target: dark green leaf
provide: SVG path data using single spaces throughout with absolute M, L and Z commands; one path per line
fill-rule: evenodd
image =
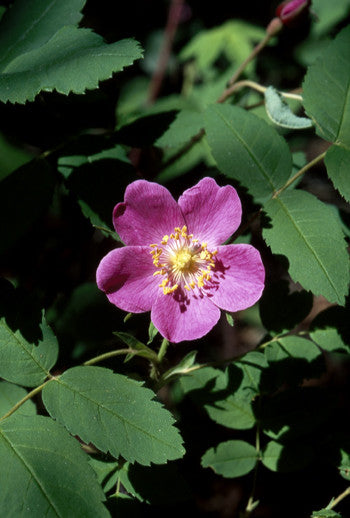
M 263 235 L 274 254 L 284 254 L 289 262 L 289 272 L 293 280 L 300 283 L 305 289 L 310 290 L 317 295 L 321 294 L 330 301 L 344 304 L 349 282 L 349 259 L 342 230 L 338 220 L 327 206 L 308 193 L 300 191 L 286 191 L 276 198 L 267 202 L 265 208 L 268 215 L 271 219 L 272 227 L 264 230 Z
M 92 442 L 96 447 L 105 452 L 109 451 L 115 457 L 122 455 L 127 461 L 148 465 L 152 462 L 160 464 L 183 456 L 184 452 L 181 436 L 173 424 L 174 420 L 169 412 L 157 402 L 151 399 L 156 395 L 140 383 L 101 367 L 76 367 L 66 371 L 63 375 L 47 384 L 43 391 L 43 401 L 51 416 L 63 423 L 72 434 L 77 435 L 85 442 Z
M 291 154 L 285 140 L 270 126 L 266 122 L 252 114 L 238 107 L 229 105 L 210 105 L 207 110 L 205 116 L 205 129 L 209 144 L 214 158 L 220 171 L 229 177 L 241 182 L 259 202 L 267 199 L 288 180 L 292 166 Z
M 56 90 L 66 95 L 70 92 L 83 93 L 88 89 L 96 88 L 101 80 L 109 78 L 114 72 L 118 72 L 141 57 L 142 53 L 138 43 L 130 39 L 107 45 L 100 36 L 87 29 L 78 29 L 74 24 L 82 17 L 77 10 L 81 8 L 84 2 L 76 0 L 72 8 L 71 2 L 54 0 L 48 5 L 42 0 L 18 0 L 8 11 L 1 22 L 0 33 L 4 35 L 0 40 L 0 48 L 5 49 L 0 62 L 0 100 L 23 103 L 27 100 L 33 100 L 41 90 L 50 91 Z
M 290 472 L 302 469 L 310 463 L 313 457 L 314 453 L 310 445 L 299 441 L 295 443 L 282 444 L 271 440 L 267 445 L 262 454 L 262 462 L 269 470 L 280 472 Z
M 138 355 L 157 361 L 157 354 L 151 349 L 149 347 L 138 340 L 133 336 L 127 333 L 123 332 L 114 332 L 113 334 L 119 338 L 123 342 L 131 349 L 138 351 Z M 134 354 L 132 351 L 128 356 L 131 358 Z
M 328 175 L 332 181 L 334 186 L 347 201 L 350 202 L 350 184 L 349 180 L 350 158 L 350 150 L 341 146 L 333 145 L 328 150 L 325 157 L 325 163 Z
M 210 449 L 203 455 L 201 463 L 203 467 L 210 467 L 217 473 L 227 478 L 233 478 L 242 476 L 253 470 L 258 459 L 258 454 L 255 447 L 245 441 L 237 440 L 232 440 L 221 443 L 216 447 Z
M 349 347 L 343 342 L 342 338 L 336 329 L 332 328 L 328 328 L 324 329 L 316 329 L 310 333 L 311 338 L 324 350 L 330 352 L 349 352 Z
M 342 516 L 338 513 L 333 510 L 329 509 L 322 509 L 318 511 L 314 511 L 312 514 L 312 518 L 342 518 Z
M 2 381 L 0 383 L 0 417 L 9 411 L 15 404 L 21 400 L 27 395 L 27 391 L 23 388 L 14 384 Z M 36 415 L 36 406 L 30 399 L 21 406 L 16 410 L 16 415 Z
M 58 353 L 58 344 L 55 336 L 50 328 L 43 319 L 41 326 L 42 335 L 38 345 L 28 342 L 23 336 L 19 330 L 14 332 L 3 317 L 0 321 L 0 340 L 2 344 L 0 351 L 0 376 L 8 381 L 31 387 L 38 385 L 43 382 L 48 375 L 50 370 L 56 362 Z
M 19 518 L 39 517 L 56 518 L 68 517 L 83 518 L 106 518 L 110 515 L 102 503 L 104 496 L 93 471 L 88 462 L 88 458 L 81 449 L 78 442 L 69 435 L 64 428 L 47 417 L 39 416 L 18 416 L 14 415 L 0 423 L 0 456 L 2 463 L 7 468 L 0 471 L 0 508 L 4 516 L 15 516 Z

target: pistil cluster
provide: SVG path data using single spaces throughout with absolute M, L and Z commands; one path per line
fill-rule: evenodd
M 165 276 L 159 285 L 165 295 L 172 293 L 180 287 L 190 291 L 196 288 L 200 289 L 204 287 L 206 282 L 210 281 L 212 276 L 212 270 L 215 266 L 215 257 L 218 250 L 208 251 L 206 242 L 200 243 L 193 235 L 187 233 L 187 226 L 181 228 L 175 227 L 174 232 L 169 235 L 164 235 L 160 244 L 151 244 L 151 253 L 156 270 L 153 275 L 158 275 Z

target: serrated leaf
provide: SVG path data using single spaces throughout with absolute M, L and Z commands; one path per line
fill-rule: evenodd
M 151 400 L 155 395 L 151 390 L 144 387 L 140 383 L 101 367 L 76 367 L 66 371 L 62 376 L 52 381 L 45 386 L 42 394 L 44 403 L 51 416 L 63 423 L 72 434 L 77 435 L 85 442 L 92 442 L 96 447 L 105 452 L 109 451 L 114 457 L 123 456 L 127 461 L 148 465 L 152 462 L 158 464 L 182 457 L 184 453 L 181 437 L 177 429 L 173 426 L 174 420 L 170 413 L 157 402 Z
M 55 183 L 55 178 L 52 169 L 45 160 L 38 160 L 36 159 L 22 166 L 0 182 L 0 220 L 7 223 L 3 225 L 0 246 L 0 253 L 2 253 L 14 245 L 45 211 L 51 201 Z
M 300 283 L 306 290 L 310 290 L 317 295 L 322 295 L 332 302 L 344 304 L 349 282 L 349 260 L 341 227 L 332 210 L 309 193 L 300 191 L 285 191 L 278 197 L 267 202 L 264 208 L 271 219 L 272 227 L 264 230 L 263 235 L 273 253 L 285 255 L 289 262 L 289 272 L 293 280 Z
M 220 425 L 235 429 L 243 430 L 252 428 L 255 424 L 256 420 L 252 407 L 252 398 L 250 394 L 241 391 L 236 394 L 229 395 L 226 399 L 218 401 L 211 405 L 204 405 L 211 419 Z
M 10 8 L 11 16 L 5 16 L 0 25 L 0 30 L 4 31 L 5 37 L 0 42 L 0 46 L 5 46 L 6 50 L 0 63 L 0 100 L 21 103 L 33 100 L 40 91 L 57 91 L 64 94 L 71 92 L 80 93 L 98 86 L 99 81 L 109 78 L 115 72 L 121 71 L 124 67 L 130 65 L 143 54 L 137 42 L 129 39 L 106 45 L 100 36 L 87 29 L 79 29 L 63 20 L 59 24 L 55 20 L 59 13 L 69 10 L 68 2 L 62 2 L 63 6 L 57 8 L 58 2 L 54 1 L 48 6 L 41 0 L 29 0 L 25 2 L 19 0 Z M 16 30 L 11 38 L 11 32 L 14 25 L 20 27 L 22 35 L 18 35 Z M 81 18 L 73 12 L 73 20 Z M 15 16 L 20 19 L 20 23 L 15 22 Z M 32 13 L 29 17 L 26 12 Z M 81 6 L 81 2 L 75 4 Z
M 109 513 L 102 503 L 104 496 L 93 471 L 87 462 L 88 457 L 84 454 L 79 445 L 59 424 L 44 416 L 19 416 L 15 415 L 1 422 L 0 427 L 0 456 L 2 463 L 7 468 L 0 471 L 0 508 L 4 516 L 15 516 L 19 518 L 38 516 L 44 516 L 48 518 L 59 518 L 71 516 L 78 518 L 107 518 Z
M 0 381 L 0 417 L 6 414 L 14 405 L 25 397 L 28 393 L 25 389 L 17 385 L 3 381 Z M 16 410 L 16 415 L 36 415 L 36 407 L 32 400 L 28 400 Z
M 208 142 L 219 169 L 222 173 L 242 183 L 259 202 L 267 199 L 288 180 L 292 167 L 292 161 L 291 154 L 285 140 L 279 135 L 274 128 L 258 117 L 236 106 L 218 104 L 209 106 L 205 114 L 205 128 Z
M 11 382 L 30 387 L 36 386 L 43 382 L 56 362 L 58 354 L 58 345 L 56 337 L 43 318 L 41 326 L 42 337 L 37 345 L 29 342 L 25 339 L 19 330 L 14 331 L 7 323 L 4 317 L 0 321 L 0 376 Z
M 284 128 L 293 129 L 305 129 L 313 126 L 311 119 L 295 115 L 288 104 L 274 87 L 270 86 L 266 90 L 264 94 L 265 98 L 265 106 L 268 117 L 277 125 Z
M 338 513 L 333 510 L 324 508 L 318 511 L 314 511 L 311 516 L 313 517 L 311 518 L 342 518 L 342 516 Z
M 327 170 L 328 175 L 334 186 L 347 201 L 350 202 L 350 183 L 349 179 L 350 159 L 350 150 L 341 146 L 333 145 L 328 149 L 324 160 Z
M 303 85 L 303 94 L 304 104 L 307 115 L 315 121 L 318 133 L 323 138 L 331 142 L 350 148 L 350 105 L 348 101 L 350 93 L 350 27 L 348 26 L 340 32 L 334 40 L 308 70 Z
M 258 459 L 258 454 L 256 448 L 247 442 L 239 440 L 231 440 L 226 442 L 220 443 L 217 447 L 209 449 L 203 456 L 201 461 L 202 467 L 210 467 L 217 473 L 227 478 L 233 478 L 242 476 L 253 470 Z

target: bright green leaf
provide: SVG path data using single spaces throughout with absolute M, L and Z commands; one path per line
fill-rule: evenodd
M 173 424 L 174 420 L 169 412 L 157 402 L 152 400 L 155 394 L 140 383 L 101 367 L 76 367 L 66 371 L 63 375 L 47 384 L 43 391 L 43 401 L 51 416 L 62 422 L 73 435 L 78 435 L 84 442 L 91 443 L 104 452 L 108 451 L 115 457 L 122 455 L 127 461 L 148 465 L 152 462 L 160 464 L 183 456 L 184 452 L 181 436 Z
M 327 328 L 325 329 L 316 329 L 310 333 L 311 338 L 324 350 L 330 352 L 349 352 L 349 348 L 343 341 L 336 328 Z
M 218 104 L 209 106 L 205 115 L 205 128 L 208 141 L 214 158 L 220 171 L 229 177 L 241 182 L 257 200 L 262 201 L 267 199 L 288 180 L 292 167 L 291 154 L 285 140 L 270 126 L 266 122 L 252 114 L 236 106 Z
M 326 508 L 318 511 L 314 511 L 311 516 L 313 517 L 311 518 L 342 518 L 342 516 L 338 513 L 335 511 L 331 509 L 326 509 Z
M 232 440 L 221 443 L 216 447 L 210 449 L 203 455 L 201 463 L 203 467 L 210 467 L 217 473 L 227 478 L 233 478 L 242 476 L 253 470 L 258 459 L 258 455 L 255 447 L 245 441 L 237 440 Z
M 102 38 L 88 29 L 79 29 L 72 24 L 82 17 L 74 10 L 83 6 L 84 2 L 75 0 L 75 9 L 69 6 L 70 2 L 53 0 L 49 6 L 42 0 L 18 0 L 9 10 L 9 16 L 5 15 L 0 25 L 0 33 L 5 34 L 0 40 L 0 48 L 6 49 L 0 62 L 0 100 L 21 103 L 33 99 L 41 90 L 50 91 L 55 90 L 64 94 L 71 92 L 83 93 L 88 89 L 98 88 L 99 81 L 109 78 L 115 72 L 121 71 L 124 67 L 130 65 L 143 54 L 137 42 L 129 39 L 106 45 Z
M 48 325 L 43 319 L 41 326 L 42 336 L 38 344 L 30 343 L 24 338 L 19 330 L 14 331 L 7 323 L 4 317 L 0 321 L 0 376 L 8 381 L 31 387 L 36 386 L 43 382 L 48 375 L 50 370 L 56 362 L 58 353 L 58 346 L 57 339 Z
M 14 384 L 3 381 L 0 381 L 0 417 L 9 411 L 15 404 L 21 400 L 26 396 L 28 392 L 23 388 Z M 16 410 L 16 415 L 36 415 L 36 407 L 32 400 L 28 400 Z
M 344 304 L 349 282 L 349 259 L 341 227 L 332 210 L 309 193 L 300 191 L 286 191 L 276 198 L 266 202 L 265 209 L 271 219 L 272 227 L 264 230 L 263 235 L 273 253 L 285 255 L 289 262 L 289 272 L 293 280 L 300 283 L 306 290 L 310 290 L 315 294 L 322 295 L 332 302 Z
M 312 127 L 312 121 L 308 118 L 295 115 L 288 104 L 274 87 L 270 86 L 265 90 L 265 105 L 266 111 L 270 119 L 278 126 L 290 129 L 304 129 Z
M 83 452 L 78 442 L 74 439 L 58 424 L 48 417 L 40 416 L 19 416 L 15 415 L 1 422 L 0 429 L 0 456 L 2 463 L 7 468 L 0 471 L 0 508 L 4 516 L 15 516 L 19 518 L 41 516 L 48 518 L 59 518 L 71 516 L 78 518 L 106 518 L 110 515 L 102 503 L 104 496 L 93 471 L 88 462 L 88 458 Z

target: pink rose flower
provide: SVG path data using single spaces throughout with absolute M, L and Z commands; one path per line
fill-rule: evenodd
M 283 24 L 287 25 L 292 23 L 300 16 L 302 12 L 310 6 L 312 0 L 288 0 L 283 2 L 277 7 L 276 12 L 276 16 L 279 17 Z
M 230 312 L 235 312 L 253 305 L 261 296 L 264 286 L 265 271 L 258 250 L 248 244 L 222 245 L 237 229 L 241 221 L 241 203 L 236 191 L 232 186 L 219 187 L 213 178 L 205 178 L 182 194 L 177 203 L 166 188 L 158 184 L 142 180 L 135 181 L 128 186 L 125 193 L 125 201 L 116 205 L 113 212 L 114 228 L 127 246 L 110 251 L 102 260 L 97 269 L 97 285 L 116 306 L 128 312 L 137 313 L 151 311 L 152 321 L 163 337 L 174 343 L 200 338 L 210 331 L 220 318 L 220 309 Z

